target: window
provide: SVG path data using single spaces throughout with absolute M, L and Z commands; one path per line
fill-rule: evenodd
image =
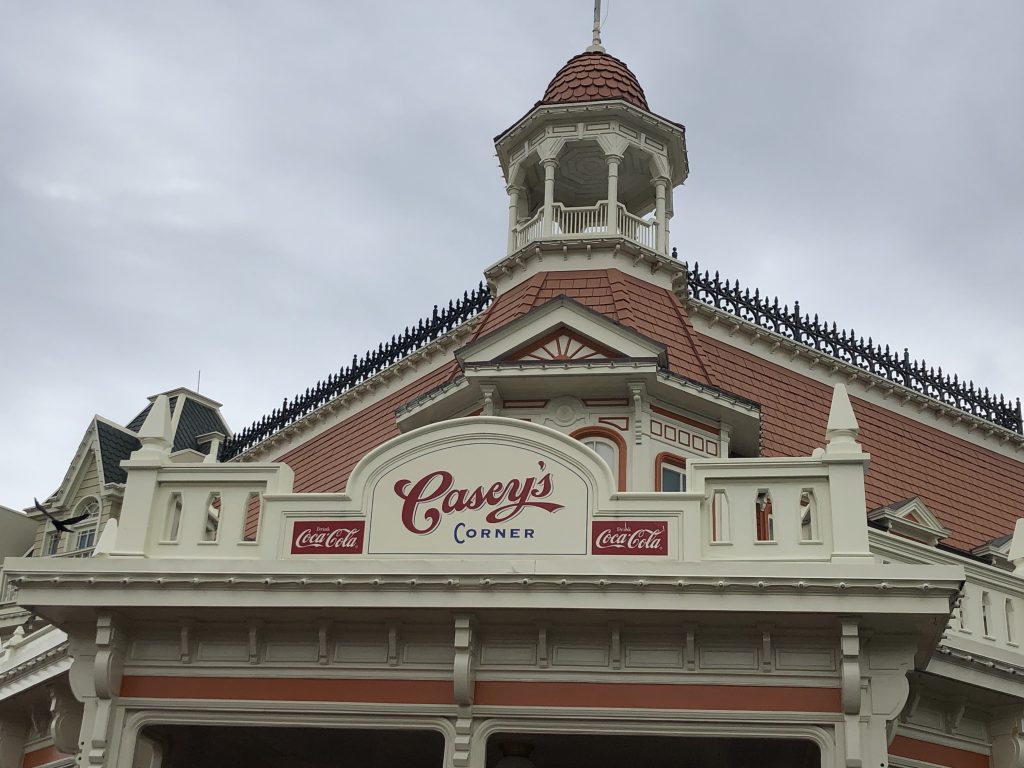
M 173 493 L 168 502 L 168 508 L 165 523 L 163 540 L 169 542 L 176 542 L 178 538 L 182 512 L 182 498 L 180 493 Z
M 45 555 L 56 555 L 59 549 L 60 541 L 60 531 L 51 531 L 46 533 L 43 550 Z
M 759 542 L 774 542 L 774 521 L 772 500 L 770 494 L 767 490 L 762 490 L 758 492 L 756 503 L 756 540 Z
M 77 531 L 75 550 L 83 550 L 90 549 L 94 546 L 96 537 L 96 524 L 92 523 L 86 528 Z
M 577 430 L 570 435 L 595 452 L 608 464 L 617 482 L 617 488 L 621 491 L 626 490 L 626 442 L 620 433 L 612 429 L 601 426 L 591 426 Z
M 617 466 L 617 451 L 615 445 L 606 439 L 597 437 L 591 437 L 583 440 L 583 444 L 598 454 L 614 472 Z
M 729 506 L 727 494 L 724 490 L 719 489 L 714 491 L 711 497 L 710 515 L 711 543 L 727 543 L 729 539 Z
M 75 511 L 75 515 L 88 515 L 76 529 L 73 548 L 75 551 L 92 549 L 95 544 L 99 519 L 99 502 L 94 498 L 88 498 L 81 501 Z
M 801 541 L 818 541 L 817 520 L 817 511 L 816 502 L 813 491 L 804 489 L 801 493 L 799 503 L 799 508 Z
M 1006 630 L 1007 641 L 1010 643 L 1016 643 L 1016 636 L 1017 638 L 1014 605 L 1011 598 L 1006 598 L 1004 603 Z
M 686 490 L 686 462 L 684 458 L 665 452 L 658 454 L 655 460 L 655 491 L 666 492 L 681 492 Z

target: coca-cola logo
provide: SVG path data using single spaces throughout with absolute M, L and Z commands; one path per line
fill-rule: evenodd
M 359 554 L 363 552 L 365 521 L 303 521 L 294 523 L 291 550 L 291 554 Z
M 394 491 L 402 501 L 401 521 L 406 530 L 418 535 L 431 534 L 441 523 L 443 516 L 470 511 L 485 511 L 484 522 L 493 525 L 508 523 L 528 509 L 538 509 L 552 513 L 562 509 L 564 505 L 540 500 L 550 497 L 554 490 L 554 482 L 550 473 L 545 471 L 545 464 L 542 460 L 538 465 L 542 474 L 538 477 L 529 477 L 495 482 L 470 488 L 458 488 L 453 473 L 443 470 L 433 471 L 417 480 L 401 479 L 394 484 Z
M 668 556 L 668 523 L 664 521 L 594 521 L 592 527 L 592 553 L 607 555 L 627 555 Z

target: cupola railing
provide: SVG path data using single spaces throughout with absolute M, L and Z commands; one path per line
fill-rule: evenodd
M 657 248 L 657 222 L 631 214 L 622 203 L 617 204 L 616 232 L 609 231 L 608 201 L 601 201 L 592 206 L 569 207 L 557 202 L 552 205 L 551 232 L 544 233 L 544 209 L 540 208 L 532 217 L 516 225 L 513 230 L 513 243 L 516 250 L 531 242 L 544 239 L 602 237 L 617 234 L 652 250 Z

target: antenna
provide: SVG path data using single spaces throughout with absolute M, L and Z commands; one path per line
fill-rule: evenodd
M 593 33 L 592 44 L 587 48 L 587 52 L 597 52 L 604 53 L 605 49 L 602 44 L 601 39 L 601 0 L 595 0 L 594 5 Z
M 197 375 L 197 379 L 196 390 L 194 390 L 198 393 L 200 392 L 201 374 L 201 369 L 199 369 Z

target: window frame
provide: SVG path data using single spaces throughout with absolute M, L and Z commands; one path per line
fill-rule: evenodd
M 666 464 L 671 468 L 679 471 L 682 477 L 684 486 L 680 492 L 686 492 L 688 484 L 687 471 L 687 462 L 686 458 L 670 452 L 660 452 L 655 459 L 655 467 L 654 486 L 655 492 L 664 492 L 662 486 L 663 485 L 662 474 L 663 469 Z
M 625 492 L 627 481 L 627 445 L 625 439 L 617 432 L 609 428 L 597 426 L 586 426 L 571 433 L 570 437 L 582 443 L 586 438 L 597 438 L 604 439 L 612 443 L 617 450 L 617 490 Z M 612 468 L 613 475 L 616 475 L 616 468 Z

